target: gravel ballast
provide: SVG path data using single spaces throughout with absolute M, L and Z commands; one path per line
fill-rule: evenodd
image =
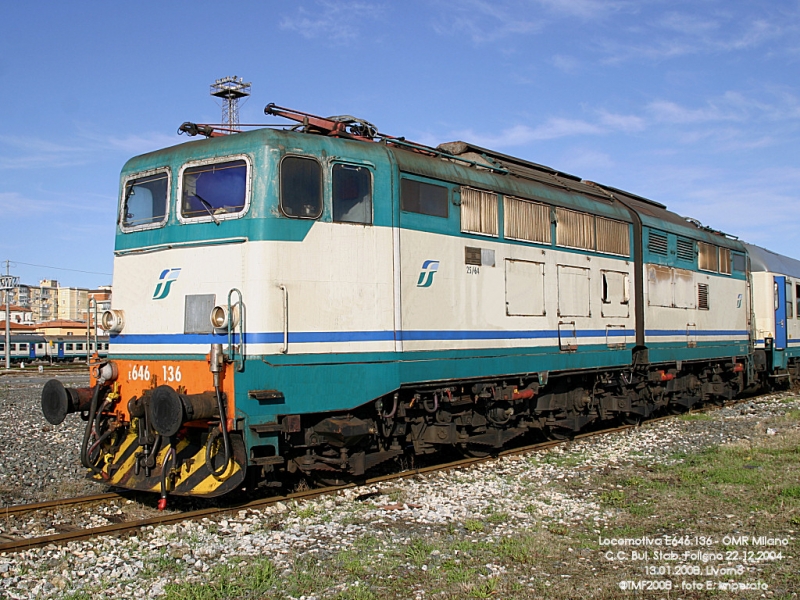
M 416 476 L 377 485 L 354 488 L 311 501 L 236 512 L 224 518 L 147 528 L 128 538 L 103 538 L 0 555 L 0 597 L 17 598 L 104 597 L 125 598 L 162 597 L 173 583 L 206 582 L 210 571 L 222 564 L 246 568 L 248 563 L 269 557 L 279 577 L 289 577 L 299 555 L 319 560 L 355 548 L 366 535 L 376 540 L 364 560 L 380 561 L 389 548 L 412 547 L 415 541 L 444 530 L 467 541 L 511 538 L 521 531 L 540 526 L 569 528 L 577 523 L 593 523 L 598 533 L 605 530 L 609 513 L 588 483 L 591 477 L 632 464 L 659 465 L 681 460 L 680 455 L 735 441 L 782 433 L 764 423 L 800 408 L 800 401 L 783 393 L 761 397 L 710 413 L 708 419 L 689 420 L 674 418 L 609 435 L 580 439 L 540 453 L 502 458 L 468 468 Z M 4 505 L 105 491 L 102 487 L 85 480 L 77 452 L 83 422 L 72 414 L 61 426 L 51 427 L 41 415 L 38 400 L 43 379 L 8 375 L 0 378 L 0 491 Z M 343 593 L 359 584 L 355 576 L 312 598 L 360 597 Z M 490 563 L 479 576 L 487 581 L 502 574 L 503 566 Z M 405 590 L 404 598 L 432 597 L 423 588 Z M 534 586 L 533 575 L 530 582 L 520 582 L 520 597 L 528 597 L 525 586 Z M 539 572 L 557 572 L 558 566 L 542 565 Z M 429 567 L 409 559 L 408 569 Z M 65 384 L 86 384 L 78 377 L 71 377 Z M 797 420 L 785 426 L 797 429 Z M 486 518 L 494 514 L 502 515 L 502 519 Z M 480 528 L 471 524 L 480 519 Z

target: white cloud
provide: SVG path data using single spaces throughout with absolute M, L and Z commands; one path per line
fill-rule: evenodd
M 558 69 L 567 73 L 573 73 L 579 69 L 581 63 L 577 58 L 566 55 L 554 55 L 551 59 L 552 64 Z
M 760 12 L 755 16 L 742 12 L 733 13 L 715 13 L 710 16 L 669 12 L 658 18 L 628 30 L 626 35 L 603 38 L 596 45 L 605 56 L 600 62 L 611 64 L 628 61 L 660 61 L 684 56 L 717 54 L 748 50 L 765 45 L 767 42 L 792 35 L 793 28 L 786 24 L 786 17 L 779 14 L 765 15 Z
M 631 132 L 640 131 L 646 128 L 646 121 L 641 117 L 634 115 L 625 115 L 610 113 L 603 110 L 599 111 L 600 123 L 610 129 L 618 131 Z
M 545 24 L 542 18 L 531 18 L 526 14 L 528 5 L 518 0 L 503 2 L 491 2 L 483 0 L 464 0 L 456 4 L 444 3 L 442 13 L 433 25 L 434 32 L 445 35 L 464 35 L 474 43 L 494 42 L 512 35 L 528 34 L 540 32 Z
M 118 152 L 126 158 L 132 155 L 145 153 L 186 141 L 176 135 L 167 135 L 160 133 L 149 133 L 120 137 L 96 133 L 80 126 L 75 134 L 70 137 L 72 144 L 63 144 L 55 140 L 43 139 L 32 137 L 0 136 L 0 170 L 14 170 L 38 168 L 62 168 L 89 164 L 110 151 Z
M 509 127 L 494 135 L 477 132 L 471 129 L 458 131 L 451 133 L 448 139 L 460 139 L 477 145 L 494 149 L 499 149 L 524 145 L 536 141 L 550 140 L 564 137 L 584 135 L 598 135 L 604 133 L 604 129 L 588 122 L 580 120 L 560 118 L 550 118 L 543 124 L 536 127 L 520 124 Z M 429 134 L 420 137 L 420 139 L 430 140 L 433 136 Z M 425 141 L 430 145 L 436 145 L 437 142 Z
M 610 13 L 617 12 L 623 9 L 635 9 L 636 3 L 632 2 L 603 0 L 536 0 L 542 5 L 548 8 L 553 12 L 560 13 L 584 19 L 595 19 L 600 18 Z
M 196 139 L 177 135 L 171 135 L 155 132 L 121 137 L 105 135 L 100 135 L 87 131 L 82 131 L 79 135 L 100 149 L 116 150 L 129 156 L 153 151 Z
M 34 217 L 43 214 L 48 214 L 52 212 L 55 207 L 55 203 L 48 201 L 30 198 L 17 192 L 0 192 L 0 214 L 4 218 Z
M 591 180 L 591 177 L 587 173 L 597 172 L 615 167 L 616 163 L 610 155 L 606 153 L 587 148 L 576 148 L 565 152 L 559 167 L 562 170 L 575 173 L 582 173 Z
M 369 31 L 371 21 L 380 20 L 386 10 L 384 4 L 360 1 L 349 1 L 317 0 L 318 10 L 309 10 L 303 7 L 299 7 L 295 15 L 283 18 L 280 24 L 280 28 L 291 31 L 295 31 L 307 39 L 315 39 L 322 38 L 340 44 L 347 43 L 364 35 L 365 28 Z

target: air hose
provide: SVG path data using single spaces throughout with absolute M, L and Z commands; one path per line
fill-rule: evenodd
M 229 433 L 227 427 L 227 414 L 219 386 L 215 386 L 215 390 L 219 413 L 220 417 L 219 430 L 214 430 L 209 434 L 206 447 L 205 457 L 209 470 L 214 477 L 220 477 L 225 471 L 231 459 L 231 451 Z M 211 457 L 211 450 L 219 434 L 220 429 L 223 438 L 224 454 L 224 460 L 220 468 L 214 469 Z
M 95 385 L 90 405 L 89 412 L 82 443 L 80 456 L 82 465 L 97 474 L 101 471 L 89 460 L 89 442 L 91 437 L 92 431 L 95 426 L 95 419 L 97 415 L 97 411 L 101 385 L 99 383 Z M 99 432 L 97 436 L 99 439 Z

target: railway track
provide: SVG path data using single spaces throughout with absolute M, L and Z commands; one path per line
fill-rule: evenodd
M 484 457 L 465 458 L 456 461 L 400 471 L 344 485 L 318 488 L 277 496 L 273 496 L 217 507 L 162 514 L 157 516 L 42 536 L 11 539 L 6 536 L 0 537 L 0 552 L 14 552 L 54 544 L 60 544 L 102 536 L 122 534 L 149 526 L 162 525 L 217 516 L 241 510 L 262 508 L 282 502 L 307 500 L 358 486 L 372 485 L 421 474 L 462 468 L 490 461 L 500 457 L 514 456 L 545 450 L 567 444 L 575 440 L 625 431 L 639 426 L 634 424 L 627 424 L 576 435 L 568 440 L 551 440 L 509 449 Z M 23 505 L 10 506 L 0 509 L 0 515 L 10 516 L 68 506 L 90 505 L 109 500 L 124 498 L 129 494 L 111 492 L 102 494 Z M 690 411 L 692 413 L 707 412 L 734 405 L 750 399 L 743 399 L 719 405 L 708 406 Z M 666 415 L 646 420 L 650 423 L 675 418 L 680 415 Z

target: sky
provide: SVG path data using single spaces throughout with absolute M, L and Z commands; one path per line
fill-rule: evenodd
M 350 114 L 376 124 L 381 132 L 432 145 L 461 139 L 662 202 L 672 211 L 774 251 L 800 259 L 800 0 L 436 0 L 376 1 L 356 0 L 115 2 L 63 1 L 2 2 L 0 16 L 0 261 L 11 260 L 11 273 L 30 285 L 46 277 L 67 286 L 94 287 L 111 282 L 119 173 L 127 158 L 187 140 L 175 132 L 183 121 L 218 123 L 222 110 L 208 88 L 218 78 L 235 75 L 252 84 L 252 95 L 240 108 L 241 123 L 276 123 L 262 113 L 268 102 L 324 116 Z

